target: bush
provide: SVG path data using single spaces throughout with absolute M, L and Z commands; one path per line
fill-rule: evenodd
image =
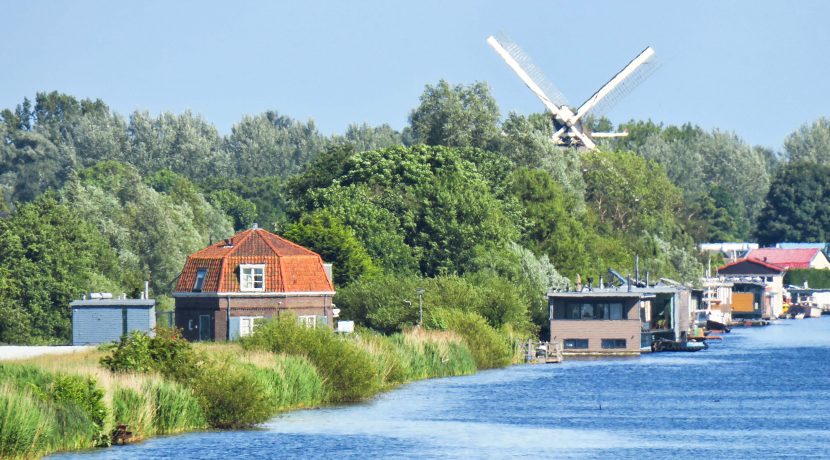
M 107 414 L 107 408 L 103 401 L 104 391 L 98 387 L 94 378 L 75 375 L 58 374 L 55 378 L 49 390 L 49 398 L 58 403 L 69 404 L 73 404 L 82 410 L 97 427 L 99 430 L 103 429 Z
M 113 349 L 111 354 L 100 359 L 101 365 L 114 372 L 144 372 L 156 371 L 167 377 L 183 382 L 187 382 L 196 378 L 199 372 L 199 358 L 189 342 L 185 340 L 177 329 L 171 328 L 156 328 L 155 336 L 151 338 L 146 334 L 140 331 L 135 331 L 123 337 Z
M 484 318 L 474 313 L 450 309 L 434 309 L 426 320 L 429 327 L 436 329 L 453 331 L 461 337 L 469 348 L 475 360 L 476 366 L 480 369 L 486 369 L 506 366 L 510 364 L 514 349 L 508 339 L 488 324 Z
M 242 341 L 243 347 L 250 349 L 259 349 L 291 355 L 305 356 L 312 362 L 322 376 L 329 390 L 328 394 L 329 400 L 334 402 L 357 401 L 373 395 L 380 389 L 380 372 L 369 354 L 353 342 L 336 336 L 332 330 L 326 327 L 310 329 L 298 324 L 296 317 L 288 314 L 260 325 L 251 336 Z
M 208 423 L 215 428 L 239 428 L 248 427 L 265 421 L 273 414 L 273 409 L 269 395 L 269 387 L 258 378 L 250 367 L 239 365 L 232 365 L 228 360 L 207 367 L 195 383 L 194 389 L 205 410 Z

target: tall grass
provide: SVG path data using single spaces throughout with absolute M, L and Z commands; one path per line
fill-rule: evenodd
M 258 326 L 253 335 L 242 341 L 244 348 L 270 351 L 276 353 L 304 356 L 315 366 L 323 378 L 326 386 L 329 402 L 340 402 L 361 400 L 376 394 L 380 389 L 380 373 L 373 359 L 369 353 L 350 340 L 339 337 L 329 328 L 319 328 L 311 329 L 297 323 L 297 319 L 289 314 L 272 320 Z
M 326 400 L 326 392 L 322 380 L 314 367 L 306 358 L 298 356 L 277 355 L 269 354 L 271 363 L 264 365 L 249 364 L 254 375 L 267 389 L 272 408 L 277 412 L 294 408 L 311 407 L 317 406 Z
M 114 425 L 125 424 L 133 435 L 134 440 L 144 439 L 156 434 L 154 424 L 154 407 L 153 403 L 146 393 L 143 391 L 127 387 L 119 387 L 114 390 L 112 399 L 113 417 Z
M 55 446 L 54 414 L 42 403 L 27 390 L 21 390 L 8 382 L 0 386 L 0 458 L 32 458 L 48 452 Z
M 431 331 L 420 329 L 414 329 L 406 333 L 394 335 L 388 339 L 399 351 L 409 370 L 406 380 L 417 380 L 429 378 L 468 375 L 476 372 L 476 363 L 469 349 L 457 335 L 451 332 L 441 331 Z
M 471 351 L 478 369 L 487 369 L 508 366 L 511 362 L 514 354 L 513 343 L 509 337 L 490 326 L 484 318 L 476 313 L 453 309 L 434 309 L 429 313 L 428 324 L 433 328 L 453 331 L 460 336 Z
M 190 431 L 207 427 L 205 413 L 193 390 L 171 381 L 160 380 L 149 384 L 146 388 L 146 394 L 152 402 L 153 410 L 153 425 L 155 433 L 168 434 Z

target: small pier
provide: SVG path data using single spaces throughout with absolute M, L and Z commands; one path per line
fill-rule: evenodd
M 560 344 L 547 342 L 529 340 L 522 343 L 522 351 L 526 363 L 536 364 L 553 363 L 560 363 L 563 359 L 562 349 Z

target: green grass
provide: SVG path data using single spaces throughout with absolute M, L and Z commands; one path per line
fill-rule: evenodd
M 7 382 L 0 387 L 0 458 L 35 458 L 52 450 L 57 440 L 55 434 L 54 415 L 49 409 L 27 390 L 22 390 Z
M 0 364 L 0 458 L 36 458 L 55 451 L 82 449 L 104 444 L 115 426 L 125 424 L 136 441 L 157 435 L 213 428 L 244 428 L 263 422 L 283 411 L 332 403 L 366 399 L 384 390 L 412 380 L 473 374 L 476 370 L 476 353 L 470 349 L 470 343 L 479 348 L 478 352 L 498 351 L 501 337 L 496 330 L 485 330 L 484 342 L 477 342 L 459 332 L 417 329 L 389 337 L 365 329 L 346 337 L 336 335 L 329 328 L 311 329 L 298 325 L 295 318 L 286 317 L 262 325 L 241 344 L 200 344 L 178 355 L 191 358 L 186 377 L 181 378 L 153 369 L 146 372 L 112 372 L 98 363 L 102 352 L 80 354 L 65 360 L 34 360 L 27 364 Z M 481 333 L 477 318 L 451 319 L 454 327 L 469 325 Z

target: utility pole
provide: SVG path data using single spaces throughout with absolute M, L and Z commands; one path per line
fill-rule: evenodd
M 423 295 L 426 289 L 422 288 L 417 288 L 416 291 L 419 297 L 419 326 L 422 326 L 423 322 Z

